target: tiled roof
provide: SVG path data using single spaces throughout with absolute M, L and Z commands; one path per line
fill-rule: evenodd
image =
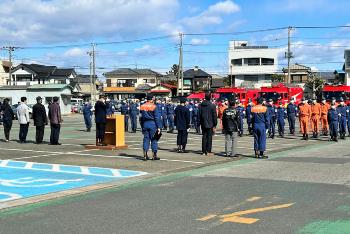
M 31 86 L 30 86 L 26 89 L 30 90 L 37 89 L 63 89 L 67 87 L 72 87 L 66 84 L 36 84 Z
M 186 70 L 183 74 L 184 79 L 188 79 L 201 78 L 206 78 L 211 77 L 211 75 L 200 69 L 188 69 L 190 70 Z
M 103 75 L 107 77 L 109 76 L 118 75 L 126 75 L 131 76 L 144 75 L 148 75 L 161 76 L 163 75 L 150 69 L 138 69 L 124 68 L 120 68 L 109 72 L 104 73 Z

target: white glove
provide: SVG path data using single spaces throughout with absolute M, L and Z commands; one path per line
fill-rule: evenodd
M 267 128 L 266 130 L 266 134 L 267 134 L 269 130 Z
M 190 128 L 189 129 L 188 127 L 187 132 L 190 132 Z

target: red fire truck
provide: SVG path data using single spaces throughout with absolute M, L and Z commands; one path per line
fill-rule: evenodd
M 217 94 L 219 94 L 219 98 L 222 99 L 229 99 L 233 97 L 240 100 L 245 106 L 248 104 L 248 100 L 251 99 L 255 104 L 257 99 L 259 90 L 255 89 L 250 89 L 233 87 L 231 88 L 218 88 L 216 91 Z
M 339 102 L 341 97 L 342 98 L 343 98 L 345 102 L 349 103 L 350 95 L 350 86 L 342 85 L 325 85 L 322 90 L 322 97 L 326 98 L 327 102 L 331 102 L 334 97 L 337 102 Z
M 189 99 L 198 100 L 204 100 L 205 98 L 205 92 L 196 92 L 198 93 L 193 93 L 186 97 Z M 212 98 L 217 99 L 219 98 L 219 95 L 216 93 L 212 93 Z
M 270 99 L 272 99 L 277 106 L 279 101 L 280 101 L 285 105 L 288 103 L 291 98 L 294 98 L 296 104 L 300 103 L 303 96 L 303 89 L 299 87 L 288 87 L 281 83 L 281 84 L 270 86 L 272 87 L 261 87 L 261 88 L 259 92 L 259 97 L 263 97 L 264 98 L 268 101 Z

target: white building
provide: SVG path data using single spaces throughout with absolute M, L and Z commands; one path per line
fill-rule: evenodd
M 36 64 L 20 64 L 11 70 L 11 75 L 12 77 L 11 82 L 7 82 L 7 84 L 16 85 L 22 86 L 23 85 L 45 84 L 49 83 L 60 84 L 69 84 L 71 79 L 76 77 L 76 73 L 74 69 L 70 68 L 58 68 L 55 66 L 48 66 Z
M 345 62 L 345 85 L 349 85 L 350 87 L 350 50 L 345 50 L 344 54 Z
M 234 77 L 234 85 L 237 87 L 242 86 L 246 86 L 255 85 L 258 83 L 262 84 L 271 82 L 271 75 L 278 72 L 278 55 L 281 49 L 269 48 L 266 46 L 250 46 L 247 41 L 230 41 L 229 48 L 229 74 Z
M 8 61 L 0 61 L 0 86 L 5 85 L 6 85 L 6 81 L 7 81 L 9 76 L 10 62 Z

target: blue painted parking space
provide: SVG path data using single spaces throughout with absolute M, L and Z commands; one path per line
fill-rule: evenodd
M 105 168 L 89 167 L 85 167 L 68 165 L 48 164 L 5 160 L 0 160 L 0 202 L 4 202 L 24 198 L 51 193 L 87 186 L 100 183 L 104 183 L 147 174 L 148 173 L 143 172 Z

